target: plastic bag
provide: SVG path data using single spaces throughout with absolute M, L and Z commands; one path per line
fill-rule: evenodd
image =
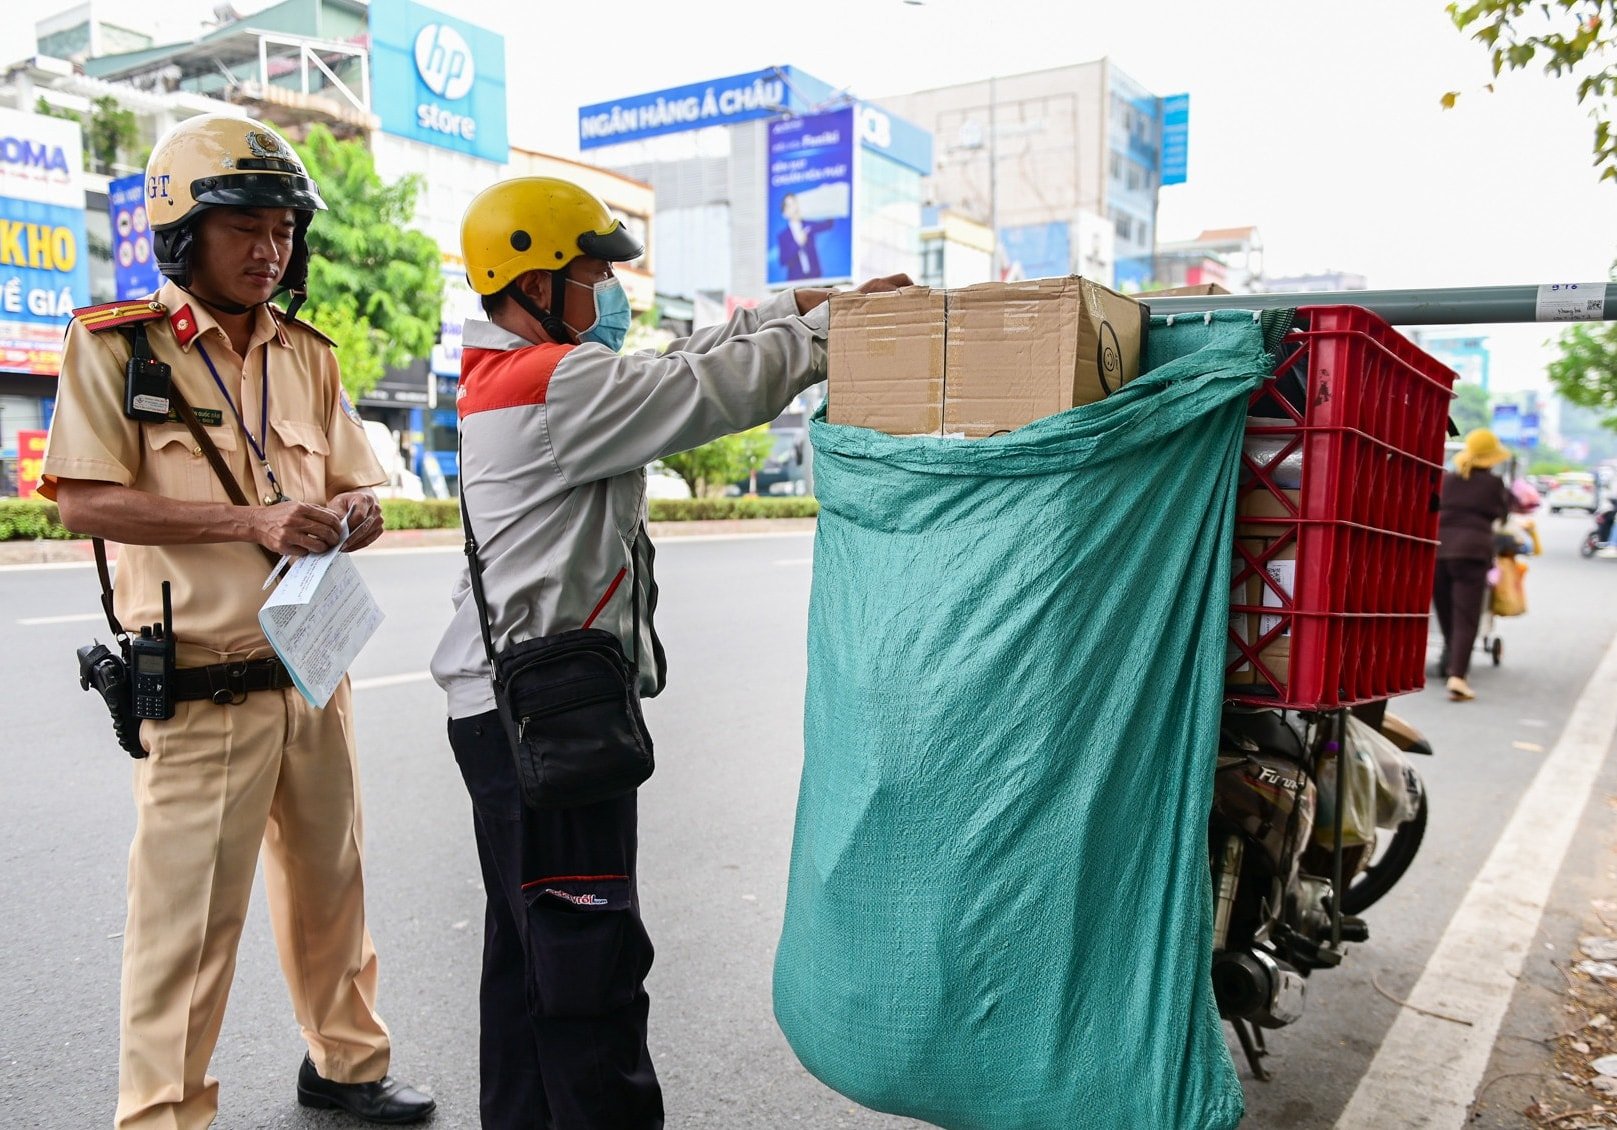
M 1347 725 L 1349 742 L 1366 750 L 1371 754 L 1377 773 L 1374 792 L 1375 800 L 1375 822 L 1378 827 L 1392 829 L 1415 817 L 1418 807 L 1418 785 L 1403 751 L 1382 733 L 1350 714 Z
M 1343 811 L 1341 836 L 1343 845 L 1348 847 L 1374 845 L 1378 825 L 1377 798 L 1379 775 L 1373 753 L 1350 735 L 1342 752 L 1345 759 L 1343 787 L 1346 799 Z M 1336 752 L 1326 752 L 1316 762 L 1318 803 L 1313 835 L 1315 845 L 1329 849 L 1334 844 L 1338 777 Z
M 1513 557 L 1501 557 L 1496 561 L 1497 578 L 1493 583 L 1491 610 L 1495 616 L 1504 617 L 1519 616 L 1527 612 L 1524 578 L 1528 568 L 1525 562 Z

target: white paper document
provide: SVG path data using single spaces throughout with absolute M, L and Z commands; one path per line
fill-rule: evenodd
M 265 586 L 286 566 L 285 575 L 258 614 L 261 628 L 303 696 L 315 706 L 324 708 L 352 662 L 384 618 L 349 555 L 336 548 L 322 554 L 305 556 L 276 566 Z M 346 519 L 342 531 L 347 538 Z

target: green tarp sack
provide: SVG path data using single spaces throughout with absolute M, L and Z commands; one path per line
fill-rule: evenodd
M 1233 513 L 1246 401 L 1273 364 L 1253 314 L 1233 313 L 1152 323 L 1146 373 L 1109 398 L 988 439 L 900 438 L 816 419 L 811 426 L 820 509 L 810 608 L 804 759 L 783 931 L 774 972 L 774 1013 L 793 1050 L 811 1074 L 861 1105 L 959 1130 L 1182 1130 L 1235 1127 L 1244 1105 L 1210 988 L 1211 902 L 1207 838 L 1226 650 Z

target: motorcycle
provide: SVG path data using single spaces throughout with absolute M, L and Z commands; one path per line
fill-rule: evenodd
M 1600 551 L 1609 549 L 1611 545 L 1610 532 L 1612 528 L 1614 510 L 1617 510 L 1617 498 L 1608 498 L 1605 503 L 1594 516 L 1594 525 L 1586 534 L 1580 546 L 1580 554 L 1585 558 L 1593 557 Z M 1606 538 L 1602 539 L 1601 534 L 1602 529 L 1608 532 Z
M 1361 914 L 1390 891 L 1412 863 L 1427 826 L 1427 803 L 1422 780 L 1405 754 L 1432 754 L 1429 742 L 1379 702 L 1349 710 L 1307 713 L 1225 706 L 1209 834 L 1214 908 L 1212 982 L 1221 1016 L 1231 1023 L 1255 1078 L 1267 1082 L 1265 1031 L 1287 1026 L 1303 1016 L 1308 976 L 1342 963 L 1345 944 L 1366 942 L 1370 932 Z

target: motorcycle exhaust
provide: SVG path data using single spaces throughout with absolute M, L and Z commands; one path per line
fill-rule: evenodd
M 1301 1018 L 1305 1007 L 1306 982 L 1294 968 L 1261 950 L 1225 951 L 1215 953 L 1212 965 L 1212 979 L 1215 996 L 1221 1015 L 1228 1018 L 1248 1021 L 1263 1028 L 1281 1028 Z

